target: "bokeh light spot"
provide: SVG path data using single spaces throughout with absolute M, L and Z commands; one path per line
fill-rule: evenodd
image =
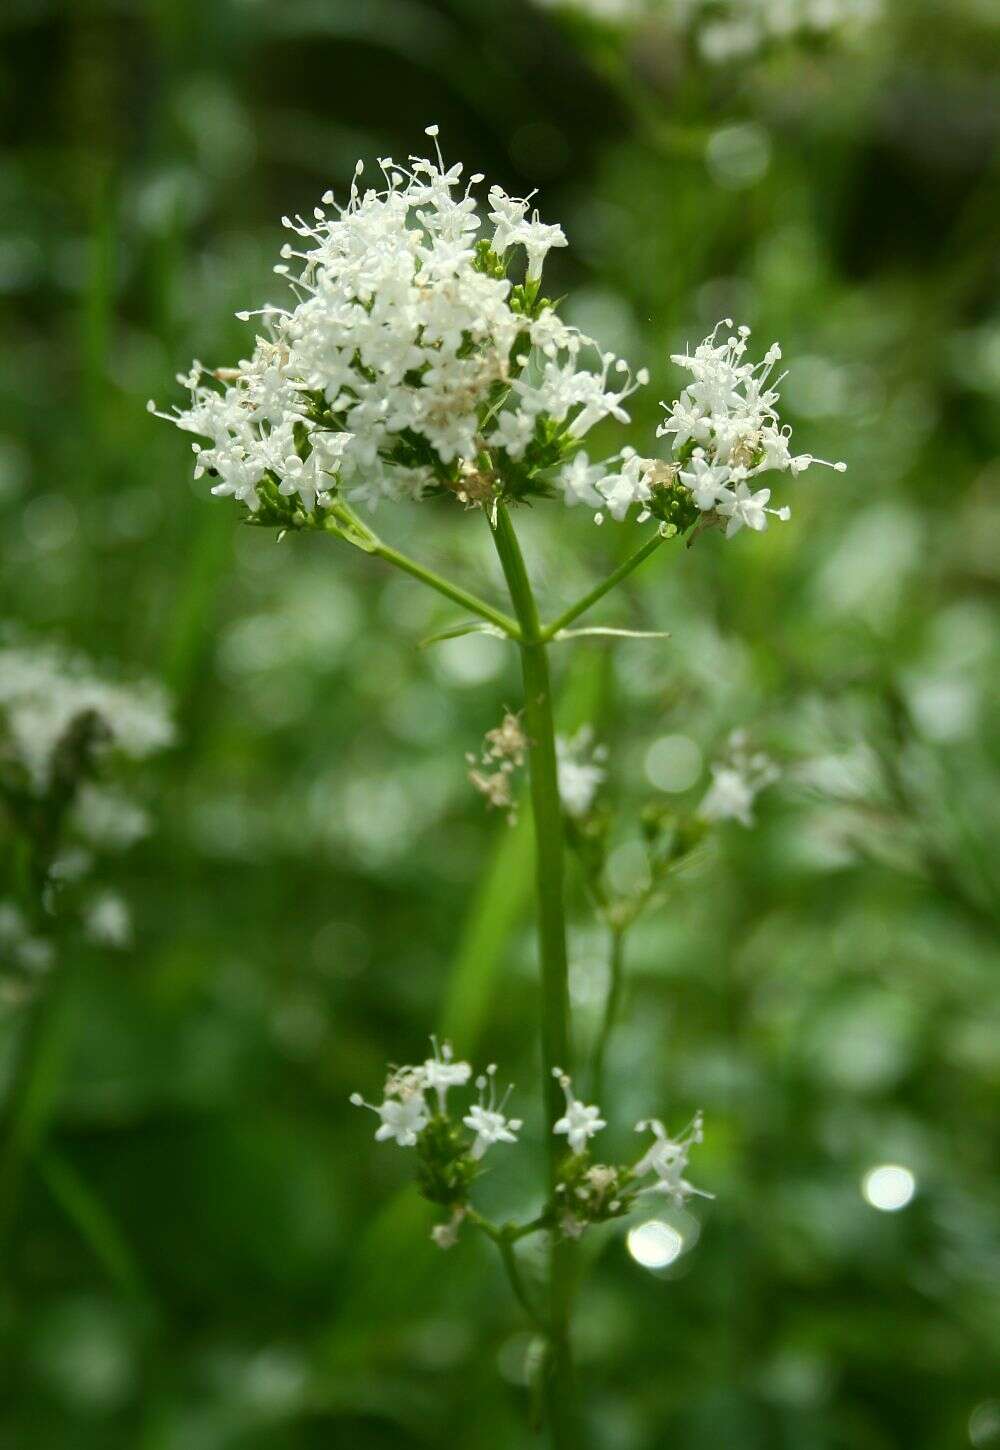
M 895 1212 L 907 1206 L 915 1195 L 916 1181 L 912 1172 L 903 1166 L 884 1163 L 868 1171 L 862 1180 L 861 1190 L 863 1196 L 869 1204 L 880 1211 Z
M 662 791 L 681 792 L 691 787 L 698 779 L 702 770 L 702 753 L 696 742 L 685 735 L 671 734 L 659 738 L 652 743 L 645 755 L 645 773 L 652 784 Z
M 635 1226 L 629 1231 L 626 1241 L 627 1250 L 633 1259 L 644 1268 L 655 1270 L 665 1268 L 679 1257 L 684 1247 L 683 1237 L 674 1227 L 659 1220 L 652 1219 Z

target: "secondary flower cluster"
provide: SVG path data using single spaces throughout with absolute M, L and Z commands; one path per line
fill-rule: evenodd
M 351 1104 L 368 1108 L 379 1118 L 376 1141 L 391 1141 L 417 1151 L 419 1190 L 428 1200 L 451 1211 L 452 1222 L 435 1230 L 435 1239 L 443 1248 L 450 1244 L 467 1209 L 469 1192 L 487 1150 L 498 1143 L 516 1143 L 522 1122 L 504 1113 L 510 1088 L 498 1102 L 495 1085 L 496 1067 L 493 1063 L 474 1080 L 478 1095 L 456 1122 L 449 1112 L 448 1095 L 451 1089 L 466 1087 L 474 1073 L 470 1063 L 455 1060 L 450 1043 L 439 1044 L 432 1036 L 433 1055 L 420 1064 L 391 1068 L 386 1080 L 381 1104 L 367 1103 L 360 1093 L 351 1094 Z
M 592 1162 L 588 1142 L 607 1125 L 598 1106 L 588 1105 L 574 1096 L 571 1078 L 558 1067 L 553 1071 L 565 1095 L 566 1111 L 554 1124 L 553 1132 L 566 1136 L 570 1154 L 561 1167 L 552 1214 L 554 1225 L 566 1237 L 578 1239 L 589 1225 L 626 1215 L 644 1192 L 662 1194 L 676 1207 L 682 1206 L 690 1196 L 713 1197 L 690 1183 L 685 1176 L 691 1148 L 703 1141 L 703 1120 L 700 1112 L 677 1138 L 672 1138 L 659 1119 L 642 1120 L 636 1124 L 636 1132 L 652 1131 L 654 1142 L 633 1165 L 612 1165 Z
M 28 982 L 50 966 L 54 955 L 45 935 L 57 896 L 74 896 L 86 934 L 102 945 L 125 947 L 131 937 L 128 910 L 121 898 L 108 891 L 79 890 L 92 872 L 97 855 L 125 850 L 146 834 L 150 824 L 145 810 L 111 777 L 122 762 L 142 760 L 172 743 L 174 731 L 165 695 L 150 684 L 126 685 L 101 678 L 86 661 L 56 649 L 11 645 L 0 649 L 0 826 L 22 838 L 30 864 L 30 907 L 12 902 L 0 905 L 0 964 Z
M 490 186 L 485 204 L 492 235 L 483 239 L 475 190 L 485 178 L 479 173 L 463 183 L 461 163 L 446 167 L 435 139 L 436 158 L 380 159 L 383 187 L 362 190 L 360 161 L 345 207 L 327 193 L 310 218 L 283 219 L 293 236 L 276 271 L 289 278 L 297 301 L 292 308 L 266 307 L 258 312 L 267 334 L 238 366 L 209 372 L 199 362 L 180 380 L 191 392 L 190 406 L 162 416 L 211 443 L 195 443 L 196 475 L 211 474 L 216 494 L 234 496 L 263 522 L 308 526 L 338 498 L 369 503 L 449 491 L 469 504 L 550 491 L 545 473 L 571 453 L 593 425 L 609 415 L 627 423 L 624 402 L 637 384 L 648 380 L 563 321 L 538 291 L 548 250 L 567 245 L 561 226 L 542 222 L 527 198 L 510 197 L 498 186 Z M 527 260 L 523 280 L 515 283 L 506 273 L 518 252 Z
M 673 462 L 643 457 L 628 448 L 621 452 L 617 471 L 609 474 L 606 465 L 590 465 L 586 453 L 580 453 L 563 468 L 563 489 L 597 509 L 597 521 L 602 522 L 605 510 L 620 522 L 634 504 L 639 506 L 639 522 L 653 516 L 673 532 L 699 520 L 701 527 L 724 523 L 727 539 L 746 527 L 759 532 L 766 529 L 768 514 L 787 521 L 789 508 L 770 509 L 770 488 L 752 489 L 751 480 L 771 471 L 798 473 L 821 461 L 809 454 L 792 455 L 789 426 L 780 424 L 776 406 L 780 397 L 772 374 L 782 352 L 775 342 L 757 365 L 745 360 L 751 329 L 743 325 L 719 342 L 719 330 L 733 328 L 732 319 L 725 319 L 690 353 L 672 355 L 672 362 L 691 373 L 691 380 L 671 406 L 656 435 L 673 438 Z M 842 473 L 844 463 L 825 464 Z
M 510 1088 L 498 1101 L 495 1084 L 496 1066 L 492 1064 L 474 1080 L 478 1096 L 461 1115 L 452 1115 L 447 1098 L 452 1089 L 465 1088 L 474 1075 L 469 1062 L 455 1060 L 451 1046 L 432 1037 L 433 1055 L 420 1064 L 392 1068 L 388 1074 L 381 1104 L 368 1103 L 359 1092 L 351 1095 L 351 1104 L 366 1107 L 379 1118 L 375 1139 L 416 1149 L 418 1185 L 424 1198 L 449 1211 L 450 1218 L 434 1230 L 433 1237 L 440 1247 L 450 1247 L 469 1208 L 469 1193 L 485 1153 L 497 1143 L 516 1143 L 523 1122 L 505 1114 Z M 637 1131 L 653 1131 L 654 1142 L 635 1164 L 614 1166 L 591 1163 L 589 1141 L 607 1125 L 598 1107 L 576 1099 L 569 1075 L 554 1069 L 565 1096 L 565 1113 L 553 1124 L 553 1133 L 565 1137 L 569 1152 L 561 1171 L 554 1201 L 539 1222 L 570 1237 L 579 1237 L 587 1225 L 624 1215 L 642 1192 L 662 1193 L 677 1206 L 696 1193 L 710 1198 L 684 1177 L 691 1148 L 703 1139 L 700 1113 L 680 1137 L 672 1139 L 658 1120 L 637 1123 Z

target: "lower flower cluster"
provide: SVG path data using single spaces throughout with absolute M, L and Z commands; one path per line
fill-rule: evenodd
M 466 1087 L 473 1077 L 471 1063 L 455 1060 L 450 1044 L 431 1039 L 434 1053 L 421 1064 L 392 1068 L 387 1076 L 381 1104 L 369 1103 L 357 1092 L 349 1100 L 374 1112 L 380 1121 L 374 1138 L 417 1150 L 417 1184 L 422 1195 L 450 1215 L 431 1232 L 435 1243 L 444 1248 L 453 1245 L 463 1220 L 470 1215 L 481 1225 L 485 1223 L 470 1207 L 470 1192 L 486 1152 L 497 1143 L 517 1143 L 522 1121 L 505 1114 L 510 1088 L 497 1100 L 495 1064 L 474 1079 L 478 1098 L 453 1114 L 447 1101 L 451 1089 Z M 568 1152 L 561 1164 L 553 1196 L 541 1215 L 523 1233 L 545 1228 L 569 1239 L 578 1239 L 590 1225 L 625 1216 L 644 1193 L 660 1193 L 678 1207 L 693 1195 L 712 1197 L 690 1183 L 685 1175 L 691 1149 L 702 1141 L 703 1126 L 700 1112 L 679 1137 L 672 1138 L 658 1119 L 637 1122 L 636 1131 L 653 1133 L 653 1142 L 634 1163 L 611 1165 L 592 1161 L 589 1141 L 607 1125 L 598 1105 L 588 1105 L 574 1095 L 571 1077 L 558 1068 L 553 1071 L 565 1095 L 565 1111 L 553 1125 L 553 1134 L 566 1137 Z

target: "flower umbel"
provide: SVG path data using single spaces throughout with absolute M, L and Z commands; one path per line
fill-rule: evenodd
M 232 368 L 210 370 L 198 362 L 177 380 L 191 392 L 189 406 L 158 415 L 208 442 L 194 442 L 195 475 L 209 474 L 216 494 L 235 497 L 261 522 L 296 527 L 317 526 L 338 499 L 368 503 L 450 493 L 470 505 L 551 492 L 547 471 L 571 455 L 590 428 L 608 415 L 627 423 L 624 401 L 647 376 L 633 378 L 626 364 L 559 319 L 553 305 L 538 295 L 547 252 L 567 245 L 562 229 L 528 212 L 530 198 L 512 198 L 496 185 L 487 193 L 492 240 L 480 239 L 476 192 L 484 177 L 444 163 L 433 126 L 435 158 L 411 157 L 408 164 L 380 158 L 381 187 L 364 188 L 359 161 L 346 205 L 338 205 L 328 191 L 310 218 L 284 218 L 292 236 L 275 271 L 291 284 L 294 303 L 238 314 L 260 319 L 260 332 L 249 355 Z M 507 274 L 520 252 L 527 261 L 522 282 Z

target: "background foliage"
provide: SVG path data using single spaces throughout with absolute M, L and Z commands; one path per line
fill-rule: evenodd
M 611 1049 L 607 1104 L 620 1124 L 663 1103 L 675 1128 L 700 1104 L 709 1124 L 699 1179 L 716 1193 L 671 1269 L 653 1275 L 599 1230 L 578 1326 L 586 1412 L 600 1450 L 878 1450 L 1000 1444 L 997 1137 L 1000 1031 L 996 982 L 996 723 L 1000 325 L 996 291 L 998 101 L 988 5 L 901 1 L 857 44 L 809 43 L 710 71 L 664 26 L 624 34 L 512 0 L 208 0 L 9 0 L 0 19 L 0 306 L 0 593 L 4 622 L 165 680 L 178 698 L 181 743 L 144 781 L 160 826 L 122 870 L 138 929 L 129 956 L 69 951 L 41 1021 L 41 1045 L 20 1123 L 29 1161 L 4 1213 L 2 1450 L 225 1450 L 526 1445 L 523 1328 L 484 1243 L 435 1251 L 402 1152 L 377 1146 L 347 1093 L 376 1086 L 384 1060 L 412 1060 L 434 1024 L 514 1078 L 531 1137 L 537 1135 L 528 823 L 508 830 L 466 786 L 463 757 L 517 697 L 515 663 L 504 644 L 473 635 L 421 652 L 417 642 L 453 617 L 441 602 L 328 539 L 272 539 L 190 484 L 186 440 L 144 414 L 192 355 L 227 362 L 246 340 L 231 313 L 277 294 L 278 218 L 348 180 L 356 155 L 405 154 L 439 121 L 446 152 L 519 193 L 536 185 L 572 243 L 548 265 L 570 317 L 654 372 L 632 439 L 650 452 L 659 399 L 677 391 L 667 354 L 729 312 L 786 349 L 786 406 L 803 448 L 849 461 L 845 477 L 814 472 L 792 489 L 793 521 L 763 536 L 662 551 L 600 617 L 672 635 L 670 640 L 566 645 L 559 684 L 565 726 L 591 719 L 610 747 L 619 882 L 636 879 L 637 810 L 649 799 L 695 801 L 728 731 L 744 724 L 785 766 L 753 832 L 724 831 L 630 939 L 628 1020 Z M 550 505 L 519 521 L 549 610 L 572 600 L 635 536 Z M 385 512 L 385 535 L 487 592 L 500 589 L 481 519 L 444 504 Z M 571 949 L 580 1040 L 594 1028 L 606 947 L 577 883 Z M 880 1214 L 859 1193 L 862 1173 L 881 1161 L 909 1166 L 918 1192 L 905 1211 Z M 483 1187 L 498 1214 L 533 1205 L 531 1154 L 511 1150 Z M 0 1023 L 7 1079 L 26 1009 L 11 1004 Z

